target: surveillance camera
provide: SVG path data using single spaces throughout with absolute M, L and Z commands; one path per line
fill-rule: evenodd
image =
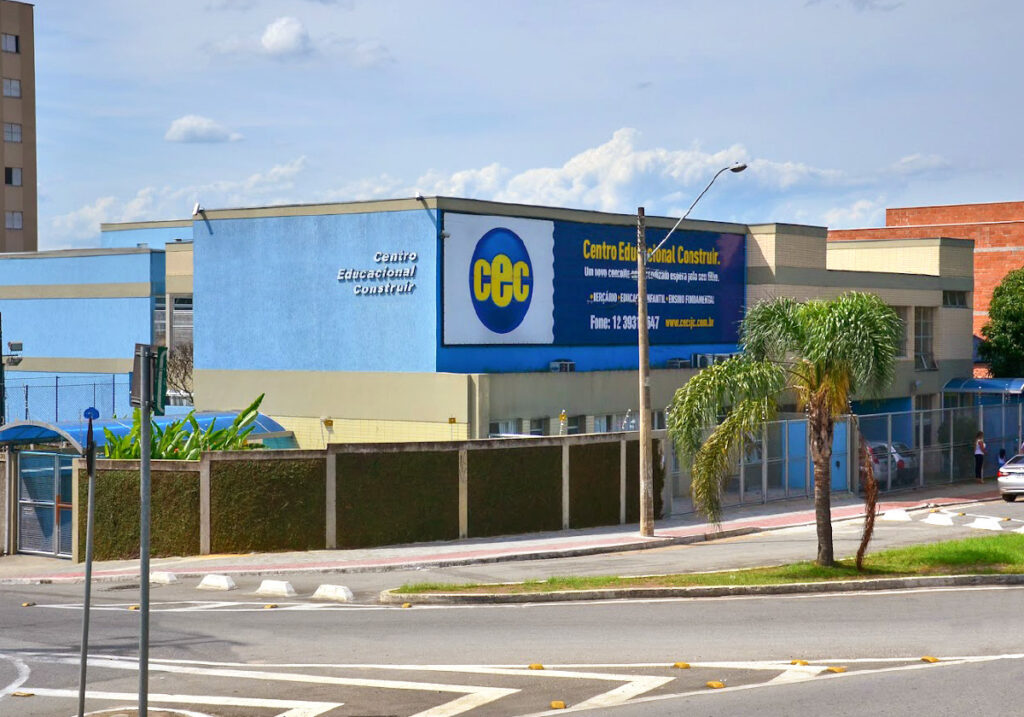
M 194 205 L 193 209 L 192 216 L 196 216 L 199 214 L 200 210 L 200 203 L 197 201 Z
M 418 190 L 415 194 L 415 199 L 419 201 L 423 201 L 423 195 Z

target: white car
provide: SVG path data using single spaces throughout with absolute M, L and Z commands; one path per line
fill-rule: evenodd
M 1024 455 L 1018 454 L 1009 459 L 999 470 L 997 476 L 997 483 L 1002 499 L 1008 502 L 1014 502 L 1018 495 L 1024 495 Z
M 872 458 L 876 480 L 883 482 L 891 471 L 892 483 L 912 484 L 917 480 L 918 472 L 917 455 L 904 443 L 895 441 L 889 446 L 884 442 L 869 441 L 868 446 Z M 888 467 L 885 459 L 887 453 L 889 456 Z

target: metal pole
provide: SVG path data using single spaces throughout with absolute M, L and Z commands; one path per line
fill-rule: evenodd
M 761 482 L 762 492 L 762 503 L 767 503 L 768 477 L 768 452 L 767 429 L 767 422 L 762 423 L 762 478 Z
M 151 400 L 151 364 L 152 354 L 148 346 L 141 347 L 140 376 L 140 533 L 140 629 L 139 652 L 139 717 L 148 717 L 148 669 L 149 639 L 150 505 L 151 420 L 150 416 Z
M 645 231 L 645 210 L 640 206 L 637 211 L 637 298 L 639 361 L 639 429 L 640 535 L 649 537 L 654 535 L 653 514 L 653 470 L 650 441 L 651 433 L 648 316 L 646 268 L 647 254 Z
M 85 717 L 85 702 L 88 646 L 89 642 L 90 609 L 91 603 L 91 585 L 93 553 L 94 515 L 95 457 L 95 446 L 93 432 L 93 418 L 89 417 L 87 437 L 87 461 L 88 483 L 86 544 L 84 602 L 83 607 L 83 622 L 80 664 L 79 691 L 79 717 Z
M 59 422 L 59 376 L 55 376 L 55 412 L 54 423 Z
M 924 419 L 927 412 L 922 410 L 918 415 L 918 465 L 919 469 L 918 486 L 923 488 L 924 484 L 924 462 L 925 458 L 924 437 Z
M 892 471 L 894 462 L 893 457 L 892 434 L 892 413 L 887 413 L 887 446 L 886 450 L 887 454 L 887 468 L 886 473 L 887 477 L 886 484 L 886 490 L 891 492 L 892 486 Z
M 24 418 L 26 421 L 29 420 L 29 387 L 27 383 L 23 385 L 24 391 Z

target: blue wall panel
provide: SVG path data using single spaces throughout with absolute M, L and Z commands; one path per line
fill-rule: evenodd
M 0 285 L 99 284 L 150 282 L 154 276 L 162 283 L 164 272 L 164 253 L 137 252 L 126 254 L 111 254 L 76 256 L 66 256 L 40 255 L 34 258 L 0 258 Z
M 439 347 L 438 370 L 459 373 L 490 373 L 546 371 L 551 361 L 562 359 L 575 361 L 577 371 L 614 370 L 637 370 L 639 352 L 636 346 L 520 346 L 503 345 L 486 347 Z M 690 358 L 692 353 L 728 353 L 738 350 L 735 344 L 713 345 L 650 346 L 650 360 L 653 368 L 664 368 L 669 358 Z
M 193 226 L 184 227 L 159 227 L 101 232 L 100 243 L 101 248 L 135 247 L 141 244 L 145 244 L 154 249 L 164 249 L 164 244 L 179 241 L 191 241 L 193 234 Z
M 437 313 L 435 296 L 437 231 L 434 213 L 425 210 L 398 212 L 218 220 L 196 224 L 194 289 L 195 363 L 197 369 L 245 370 L 374 371 L 432 371 L 436 369 Z M 416 271 L 414 279 L 338 280 L 339 270 L 412 269 Z M 375 262 L 377 252 L 403 252 L 417 252 L 417 261 Z M 357 296 L 359 287 L 381 288 L 392 285 L 396 293 Z M 414 287 L 409 293 L 397 293 L 397 288 L 410 285 Z
M 134 343 L 149 343 L 152 339 L 152 322 L 153 300 L 149 298 L 84 298 L 80 299 L 36 299 L 0 300 L 5 341 L 21 341 L 24 346 L 23 354 L 27 357 L 120 358 L 132 358 Z

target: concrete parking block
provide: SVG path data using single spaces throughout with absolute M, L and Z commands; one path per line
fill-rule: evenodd
M 1002 531 L 1002 526 L 1000 520 L 994 517 L 978 516 L 970 523 L 966 524 L 966 527 L 983 530 Z
M 236 584 L 230 576 L 224 575 L 210 574 L 205 576 L 197 587 L 197 589 L 204 590 L 229 591 L 237 588 Z
M 255 594 L 263 596 L 286 597 L 292 597 L 297 594 L 290 582 L 282 580 L 263 580 L 260 585 Z
M 166 585 L 178 583 L 178 578 L 174 572 L 159 571 L 157 572 L 151 572 L 150 577 L 150 582 L 155 584 Z
M 340 602 L 351 602 L 355 599 L 352 592 L 348 587 L 341 585 L 321 584 L 311 598 L 314 600 L 318 600 Z
M 879 519 L 884 521 L 907 522 L 914 520 L 905 509 L 898 508 L 887 511 L 881 515 Z

